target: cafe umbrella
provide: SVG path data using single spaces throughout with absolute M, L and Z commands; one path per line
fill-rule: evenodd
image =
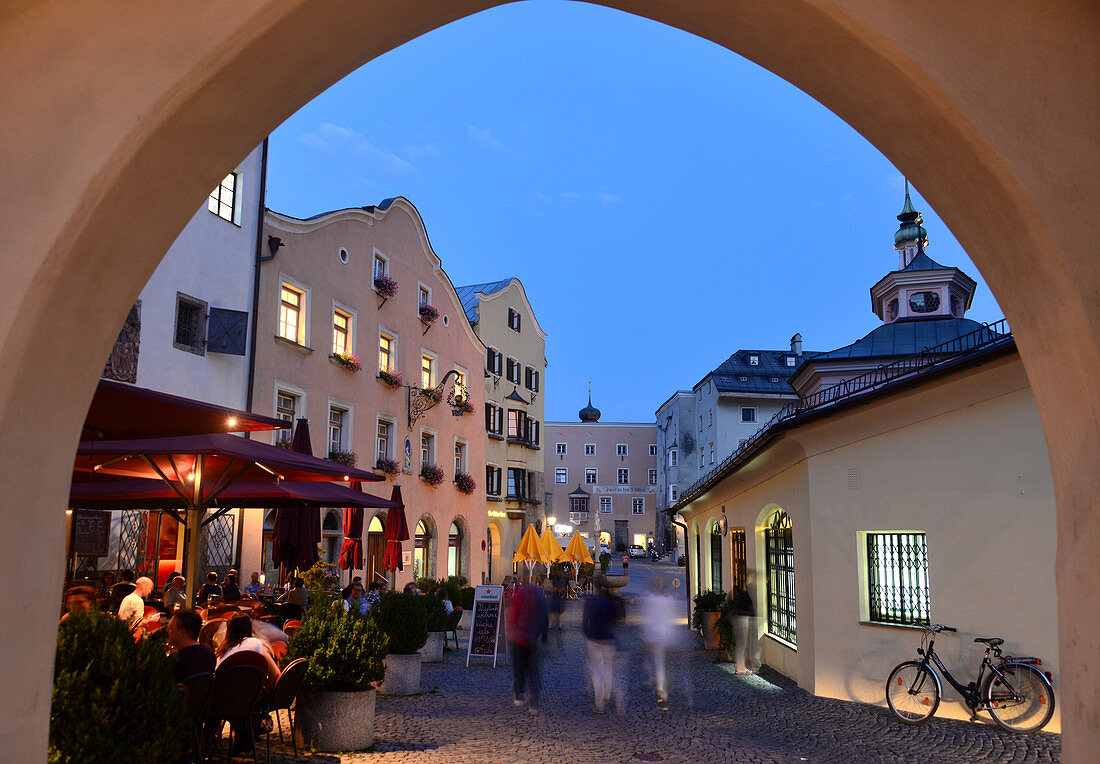
M 320 513 L 289 512 L 277 510 L 274 526 L 272 550 L 273 561 L 285 570 L 307 570 L 318 560 L 317 547 L 321 540 Z M 296 422 L 291 441 L 290 450 L 296 453 L 312 456 L 312 448 L 308 418 L 299 418 Z
M 363 555 L 362 538 L 364 520 L 362 507 L 356 506 L 347 506 L 344 510 L 344 519 L 343 528 L 345 536 L 339 556 L 338 563 L 339 568 L 347 570 L 363 569 L 364 565 Z M 361 490 L 361 481 L 352 481 L 351 490 Z
M 310 482 L 363 480 L 380 482 L 382 476 L 224 433 L 214 433 L 179 437 L 86 441 L 79 444 L 74 464 L 73 483 L 96 482 L 122 478 L 159 479 L 181 499 L 186 509 L 187 538 L 196 541 L 186 547 L 186 573 L 189 596 L 193 596 L 199 558 L 198 540 L 205 510 L 216 507 L 217 499 L 232 485 L 239 482 Z
M 548 524 L 543 533 L 540 540 L 544 551 L 548 557 L 551 563 L 557 562 L 560 558 L 564 551 L 557 540 L 551 527 Z
M 386 546 L 383 558 L 383 571 L 395 571 L 403 569 L 402 550 L 402 543 L 410 538 L 400 486 L 394 485 L 391 495 L 391 501 L 395 506 L 389 513 L 384 535 Z
M 550 559 L 543 548 L 533 525 L 528 525 L 513 557 L 513 562 L 526 562 L 530 571 L 536 563 L 543 562 L 548 564 Z

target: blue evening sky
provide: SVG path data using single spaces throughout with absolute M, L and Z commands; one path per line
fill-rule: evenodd
M 589 380 L 604 421 L 653 421 L 655 408 L 677 389 L 688 389 L 738 348 L 785 349 L 795 331 L 802 333 L 806 350 L 827 350 L 850 343 L 877 326 L 867 290 L 898 263 L 892 240 L 903 199 L 903 176 L 882 154 L 840 119 L 792 85 L 728 50 L 668 26 L 600 7 L 556 0 L 511 4 L 450 24 L 372 61 L 314 100 L 275 131 L 270 144 L 267 202 L 271 209 L 300 217 L 404 195 L 419 209 L 444 268 L 456 286 L 514 276 L 522 281 L 547 338 L 546 419 L 573 421 L 586 400 Z M 929 233 L 929 255 L 943 264 L 958 266 L 980 283 L 969 317 L 987 322 L 1003 315 L 977 270 L 934 211 L 914 192 Z

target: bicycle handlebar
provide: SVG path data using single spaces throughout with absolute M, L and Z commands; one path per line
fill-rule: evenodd
M 957 633 L 957 629 L 953 627 L 950 627 L 938 624 L 934 624 L 923 627 L 931 633 L 948 632 Z

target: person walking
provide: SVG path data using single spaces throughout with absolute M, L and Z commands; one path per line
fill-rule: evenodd
M 668 710 L 667 653 L 674 640 L 675 630 L 676 607 L 672 595 L 667 589 L 665 578 L 656 575 L 650 581 L 650 588 L 642 601 L 642 638 L 650 652 L 654 668 L 657 707 L 661 710 Z
M 508 642 L 512 661 L 514 692 L 514 705 L 523 706 L 525 690 L 528 696 L 529 713 L 537 715 L 539 707 L 540 681 L 538 659 L 539 642 L 545 640 L 548 629 L 548 615 L 546 601 L 541 589 L 531 584 L 525 573 L 507 601 L 506 610 L 506 628 L 505 635 Z
M 586 640 L 588 658 L 594 693 L 594 713 L 602 714 L 614 691 L 615 627 L 623 614 L 622 602 L 609 595 L 604 579 L 601 575 L 594 580 L 594 593 L 586 601 L 583 614 L 583 630 Z M 622 707 L 621 699 L 616 692 L 616 704 L 621 713 Z
M 759 642 L 756 625 L 754 604 L 748 590 L 752 578 L 746 578 L 746 588 L 739 589 L 732 599 L 732 607 L 735 647 L 736 675 L 756 674 L 760 667 Z

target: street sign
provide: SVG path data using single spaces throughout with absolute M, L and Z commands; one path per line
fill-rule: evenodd
M 470 656 L 492 657 L 494 669 L 496 667 L 500 624 L 503 607 L 503 586 L 494 585 L 475 586 L 474 604 L 466 665 L 469 666 Z

